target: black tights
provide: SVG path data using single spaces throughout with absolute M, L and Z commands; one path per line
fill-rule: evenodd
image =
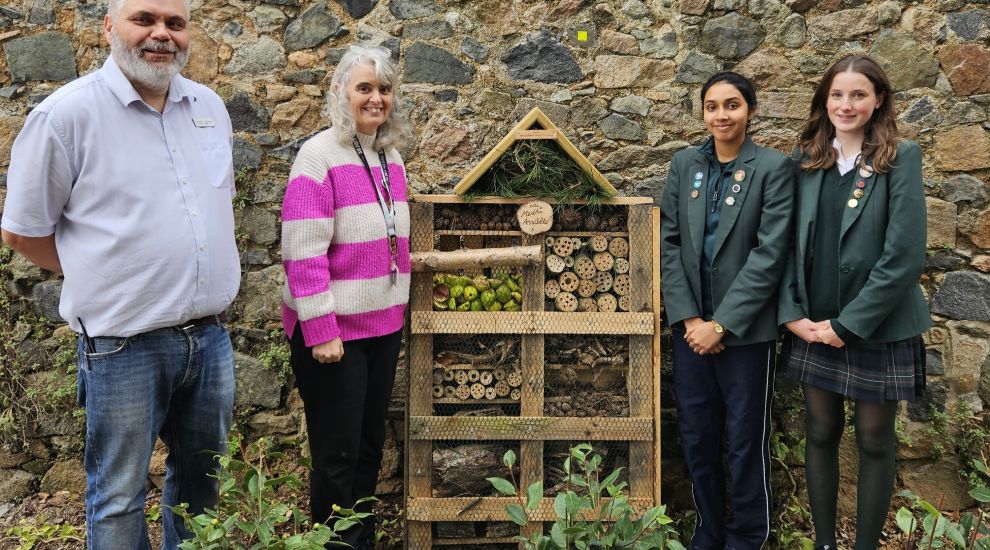
M 859 457 L 859 472 L 857 486 L 856 550 L 874 550 L 878 547 L 881 531 L 888 512 L 895 476 L 895 438 L 894 425 L 898 401 L 887 401 L 880 403 L 856 400 L 854 421 Z M 828 545 L 835 549 L 836 506 L 839 478 L 838 450 L 844 427 L 844 397 L 839 394 L 805 385 L 804 390 L 806 409 L 806 475 L 817 546 Z

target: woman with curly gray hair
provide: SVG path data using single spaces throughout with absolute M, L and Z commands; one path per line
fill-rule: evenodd
M 359 498 L 373 496 L 383 453 L 386 413 L 394 379 L 409 288 L 409 221 L 404 164 L 396 148 L 410 135 L 398 95 L 398 73 L 386 49 L 355 44 L 343 55 L 333 75 L 325 112 L 333 126 L 304 142 L 290 172 L 282 209 L 282 257 L 287 281 L 283 293 L 283 325 L 290 342 L 291 364 L 304 405 L 313 466 L 310 482 L 312 521 L 324 523 L 333 515 L 333 507 L 353 508 Z M 374 522 L 370 519 L 344 532 L 344 541 L 356 548 L 373 548 Z M 357 511 L 370 511 L 370 506 L 362 504 Z

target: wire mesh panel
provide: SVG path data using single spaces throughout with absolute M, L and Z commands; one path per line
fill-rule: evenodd
M 486 477 L 511 477 L 501 460 L 508 449 L 519 457 L 510 475 L 519 487 L 543 481 L 545 495 L 551 497 L 568 486 L 561 466 L 571 446 L 588 441 L 601 456 L 603 476 L 618 468 L 632 504 L 641 510 L 658 502 L 654 374 L 654 235 L 649 200 L 626 199 L 592 208 L 586 205 L 557 205 L 552 230 L 538 235 L 521 233 L 514 214 L 524 199 L 486 199 L 470 204 L 457 197 L 430 196 L 412 200 L 413 252 L 455 251 L 532 245 L 543 252 L 539 264 L 522 267 L 483 265 L 441 273 L 414 273 L 411 306 L 406 508 L 409 548 L 516 548 L 511 536 L 541 531 L 554 517 L 552 498 L 545 498 L 529 515 L 531 523 L 521 529 L 509 521 L 504 506 L 516 500 L 497 494 Z
M 629 417 L 628 372 L 629 368 L 628 337 L 604 335 L 546 335 L 545 340 L 545 384 L 544 415 L 555 417 Z
M 545 443 L 544 458 L 544 496 L 551 497 L 568 490 L 573 490 L 580 493 L 582 489 L 574 486 L 569 480 L 563 466 L 564 462 L 568 457 L 571 448 L 587 441 L 554 441 Z M 598 466 L 598 479 L 603 479 L 614 471 L 620 470 L 616 483 L 629 483 L 629 442 L 625 441 L 592 442 L 593 454 L 601 455 L 601 462 Z M 576 468 L 571 471 L 576 475 L 580 475 Z M 608 496 L 603 487 L 602 496 Z
M 502 334 L 486 335 L 445 334 L 434 337 L 434 357 L 432 386 L 434 414 L 441 416 L 479 415 L 496 416 L 518 416 L 521 396 L 522 375 L 520 367 L 520 354 L 521 340 L 519 336 Z

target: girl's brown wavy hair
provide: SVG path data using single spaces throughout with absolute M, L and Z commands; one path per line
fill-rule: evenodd
M 867 123 L 862 150 L 858 165 L 862 166 L 869 159 L 875 172 L 884 173 L 890 169 L 896 156 L 897 145 L 900 140 L 897 127 L 892 86 L 884 71 L 876 61 L 866 55 L 849 55 L 839 60 L 828 69 L 815 91 L 811 105 L 809 118 L 799 137 L 798 145 L 802 158 L 801 169 L 808 171 L 831 168 L 837 160 L 837 153 L 832 145 L 835 134 L 835 128 L 828 117 L 827 102 L 834 77 L 841 72 L 849 71 L 862 74 L 872 83 L 880 104 Z

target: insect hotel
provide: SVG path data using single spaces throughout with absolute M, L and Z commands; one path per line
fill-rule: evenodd
M 639 510 L 659 504 L 658 342 L 655 338 L 659 300 L 656 222 L 651 198 L 615 197 L 615 189 L 538 108 L 533 110 L 454 188 L 456 195 L 418 195 L 411 199 L 413 269 L 406 451 L 406 498 L 407 542 L 409 549 L 456 548 L 516 548 L 514 537 L 540 531 L 554 518 L 553 497 L 567 486 L 562 464 L 571 446 L 588 441 L 603 458 L 603 476 L 620 467 L 631 503 Z M 501 458 L 510 448 L 519 457 L 511 475 L 523 487 L 542 480 L 545 497 L 522 529 L 510 522 L 504 506 L 517 500 L 498 495 L 486 477 L 511 477 Z

